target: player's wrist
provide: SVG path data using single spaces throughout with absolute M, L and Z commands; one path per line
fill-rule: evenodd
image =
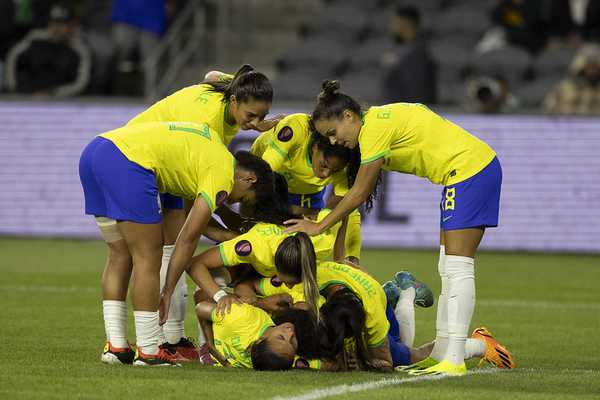
M 213 300 L 217 303 L 224 297 L 228 295 L 228 294 L 225 290 L 221 289 L 220 290 L 216 292 L 213 296 Z

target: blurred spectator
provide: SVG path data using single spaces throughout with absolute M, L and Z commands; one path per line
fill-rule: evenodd
M 600 42 L 600 2 L 589 0 L 552 0 L 551 19 L 549 25 L 551 39 L 554 44 L 557 41 L 576 47 L 587 41 Z
M 545 100 L 545 109 L 547 113 L 566 114 L 600 114 L 600 45 L 596 44 L 588 44 L 581 47 L 574 59 L 570 67 L 568 76 L 557 85 L 547 96 Z
M 514 110 L 517 106 L 517 99 L 509 92 L 508 83 L 502 76 L 481 76 L 471 78 L 467 80 L 466 85 L 467 102 L 466 107 L 470 112 L 485 113 L 500 113 Z
M 67 97 L 79 94 L 86 88 L 89 80 L 91 63 L 89 50 L 81 40 L 77 32 L 77 26 L 71 10 L 63 6 L 55 5 L 50 10 L 48 24 L 45 29 L 34 29 L 20 42 L 11 49 L 6 59 L 6 87 L 11 91 L 22 93 L 44 94 L 59 97 Z
M 418 10 L 414 7 L 407 6 L 397 8 L 391 20 L 390 27 L 392 38 L 395 44 L 394 48 L 384 53 L 382 63 L 385 69 L 382 90 L 382 98 L 386 103 L 399 102 L 435 103 L 436 84 L 435 67 L 428 50 L 427 42 L 423 34 Z
M 510 45 L 522 47 L 531 52 L 536 53 L 544 47 L 547 39 L 547 5 L 541 0 L 499 0 L 497 5 L 491 10 L 491 19 L 495 26 L 487 32 L 477 46 L 476 49 L 479 53 L 483 53 Z
M 112 20 L 114 24 L 112 30 L 113 41 L 116 47 L 117 67 L 117 78 L 114 84 L 116 94 L 139 94 L 140 87 L 131 86 L 130 82 L 136 80 L 140 83 L 140 77 L 138 72 L 139 66 L 136 60 L 143 64 L 157 47 L 166 29 L 167 20 L 165 0 L 113 0 Z

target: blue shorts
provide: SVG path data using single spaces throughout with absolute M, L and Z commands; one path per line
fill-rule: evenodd
M 166 193 L 160 193 L 160 200 L 162 207 L 162 208 L 171 209 L 183 209 L 183 198 L 173 195 Z
M 325 188 L 321 191 L 316 193 L 310 194 L 298 194 L 288 193 L 288 205 L 294 205 L 306 208 L 317 209 L 321 209 L 325 208 L 324 195 L 325 197 Z
M 498 227 L 500 197 L 502 178 L 502 170 L 499 160 L 495 157 L 483 170 L 466 180 L 453 185 L 447 186 L 443 189 L 440 207 L 441 211 L 440 226 L 442 230 L 452 230 L 484 227 Z
M 401 365 L 411 365 L 411 355 L 410 348 L 401 342 L 400 337 L 399 325 L 389 301 L 386 308 L 386 314 L 390 327 L 388 333 L 388 339 L 390 351 L 392 358 L 394 368 Z
M 159 223 L 162 218 L 157 182 L 154 173 L 128 160 L 118 148 L 109 140 L 102 137 L 96 137 L 84 149 L 80 158 L 79 169 L 80 178 L 84 193 L 85 203 L 85 213 L 90 215 L 106 217 L 122 221 L 129 221 L 146 224 Z

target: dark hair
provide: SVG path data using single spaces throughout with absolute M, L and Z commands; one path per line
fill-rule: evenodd
M 287 198 L 284 206 L 280 200 L 282 188 L 281 177 L 272 171 L 268 163 L 261 158 L 254 155 L 246 151 L 237 151 L 234 156 L 236 160 L 237 166 L 247 171 L 253 171 L 257 179 L 252 188 L 255 192 L 256 196 L 256 200 L 252 212 L 251 218 L 257 221 L 282 225 L 284 220 L 295 217 L 289 211 L 287 204 Z M 285 189 L 287 193 L 287 183 Z
M 315 108 L 312 113 L 311 118 L 313 122 L 322 119 L 340 118 L 345 110 L 350 110 L 361 117 L 362 109 L 359 103 L 351 97 L 343 93 L 339 92 L 340 84 L 338 80 L 325 80 L 322 85 L 322 90 L 318 96 Z M 360 149 L 357 147 L 351 154 L 347 170 L 349 189 L 353 185 L 361 164 Z M 372 209 L 374 200 L 377 198 L 379 186 L 381 182 L 381 171 L 374 188 L 365 201 L 365 211 L 368 213 Z
M 409 20 L 416 26 L 420 26 L 420 15 L 419 11 L 416 7 L 412 6 L 398 6 L 395 11 L 395 16 L 405 18 Z
M 356 344 L 356 351 L 357 359 L 366 367 L 368 367 L 368 355 L 363 337 L 363 332 L 366 318 L 364 308 L 360 299 L 350 289 L 344 288 L 335 292 L 326 302 L 321 308 L 322 320 L 320 326 L 323 333 L 320 337 L 320 353 L 323 358 L 334 358 L 344 350 L 344 339 L 349 338 L 353 338 Z
M 293 366 L 293 357 L 290 359 L 282 357 L 271 351 L 268 345 L 268 341 L 266 339 L 260 339 L 251 346 L 250 353 L 253 367 L 255 370 L 268 371 L 277 371 L 289 369 Z
M 293 276 L 301 281 L 303 285 L 305 299 L 311 311 L 318 322 L 319 318 L 318 302 L 320 294 L 316 278 L 316 256 L 313 244 L 308 235 L 302 232 L 299 232 L 294 235 L 286 238 L 280 243 L 276 251 L 274 259 L 276 268 L 278 272 Z
M 290 307 L 286 307 L 275 313 L 272 317 L 274 323 L 278 325 L 286 322 L 290 322 L 294 325 L 296 337 L 298 342 L 298 346 L 296 354 L 307 359 L 315 359 L 319 358 L 319 336 L 318 325 L 312 313 L 306 310 Z
M 340 83 L 336 80 L 325 80 L 322 84 L 322 89 L 317 98 L 317 103 L 311 115 L 313 121 L 317 121 L 323 119 L 340 118 L 345 110 L 349 110 L 360 116 L 362 111 L 362 109 L 359 103 L 351 97 L 338 91 L 340 88 Z
M 239 102 L 245 102 L 252 98 L 256 100 L 263 101 L 271 103 L 273 98 L 273 88 L 268 78 L 263 74 L 254 70 L 251 65 L 245 64 L 240 67 L 231 80 L 227 80 L 216 82 L 204 82 L 211 85 L 214 91 L 223 93 L 225 102 L 229 101 L 229 99 L 233 94 Z

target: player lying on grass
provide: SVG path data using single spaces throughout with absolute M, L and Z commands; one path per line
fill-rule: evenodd
M 170 289 L 174 288 L 184 268 L 190 260 L 198 240 L 215 208 L 220 204 L 242 202 L 269 204 L 273 199 L 274 176 L 267 163 L 247 152 L 238 152 L 234 158 L 206 124 L 172 122 L 129 125 L 101 135 L 93 139 L 82 152 L 79 167 L 80 178 L 84 193 L 86 214 L 94 215 L 109 250 L 102 281 L 104 318 L 107 341 L 101 360 L 110 363 L 132 363 L 133 353 L 127 341 L 127 306 L 125 301 L 131 275 L 135 272 L 132 291 L 137 342 L 136 365 L 174 365 L 172 353 L 159 348 L 159 276 L 163 245 L 162 218 L 158 196 L 160 192 L 168 192 L 193 200 L 193 206 L 176 243 L 166 279 Z M 269 221 L 269 215 L 265 213 L 264 218 Z
M 186 121 L 207 124 L 213 131 L 223 144 L 228 145 L 240 129 L 245 130 L 255 129 L 262 131 L 272 128 L 280 118 L 265 119 L 272 103 L 273 92 L 271 84 L 266 76 L 247 65 L 243 65 L 233 76 L 214 71 L 208 73 L 203 83 L 186 87 L 159 101 L 129 121 L 128 125 L 152 122 Z M 185 280 L 182 276 L 176 287 L 168 319 L 162 328 L 166 339 L 181 361 L 199 358 L 193 342 L 185 337 L 184 327 L 187 299 L 187 288 Z M 182 198 L 165 193 L 160 195 L 163 215 L 164 244 L 160 280 L 160 287 L 164 286 L 168 266 L 176 239 L 186 219 Z
M 328 139 L 315 132 L 308 114 L 293 114 L 285 117 L 272 129 L 261 134 L 253 143 L 250 152 L 261 157 L 268 162 L 272 169 L 284 176 L 288 186 L 289 193 L 286 200 L 292 207 L 292 212 L 297 215 L 316 215 L 320 209 L 334 207 L 353 184 L 360 164 L 360 153 L 357 149 L 351 150 L 342 146 L 331 145 Z M 349 215 L 346 239 L 346 256 L 353 262 L 359 265 L 361 243 L 360 224 L 360 214 L 357 210 Z M 333 185 L 333 194 L 325 201 L 325 192 L 328 185 Z M 367 201 L 367 211 L 372 205 L 372 201 Z

